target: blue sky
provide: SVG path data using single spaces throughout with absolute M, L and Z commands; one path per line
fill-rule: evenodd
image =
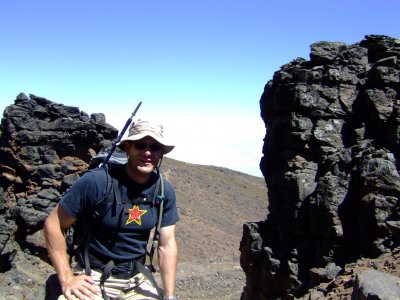
M 178 1 L 136 1 L 132 0 L 114 1 L 73 0 L 67 1 L 16 0 L 1 2 L 0 8 L 0 111 L 13 102 L 19 92 L 38 95 L 63 104 L 75 106 L 88 113 L 104 112 L 109 123 L 121 129 L 139 101 L 143 102 L 137 117 L 159 119 L 164 123 L 166 133 L 177 146 L 168 156 L 185 162 L 222 166 L 261 177 L 258 165 L 260 160 L 265 129 L 260 117 L 259 100 L 265 84 L 281 66 L 298 57 L 309 58 L 310 44 L 319 41 L 339 41 L 351 44 L 361 41 L 366 34 L 383 34 L 400 38 L 399 16 L 400 0 L 375 1 L 371 0 L 303 1 L 232 0 Z

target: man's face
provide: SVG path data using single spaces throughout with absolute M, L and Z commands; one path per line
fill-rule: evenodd
M 144 137 L 143 139 L 136 141 L 128 143 L 126 147 L 126 151 L 128 155 L 128 163 L 131 171 L 137 174 L 141 173 L 143 175 L 150 174 L 154 170 L 162 156 L 162 145 L 160 144 L 154 139 L 150 137 Z

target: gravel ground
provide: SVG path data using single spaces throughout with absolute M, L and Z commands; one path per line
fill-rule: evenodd
M 243 288 L 245 284 L 245 276 L 238 262 L 234 261 L 214 261 L 210 260 L 195 264 L 183 263 L 179 265 L 179 270 L 177 278 L 177 289 L 181 299 L 235 299 L 239 300 Z

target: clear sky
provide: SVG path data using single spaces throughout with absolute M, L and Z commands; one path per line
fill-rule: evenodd
M 87 0 L 51 1 L 14 0 L 0 2 L 0 111 L 14 102 L 15 96 L 21 92 L 44 97 L 56 102 L 78 107 L 88 113 L 102 112 L 106 114 L 107 122 L 121 130 L 139 101 L 143 102 L 137 116 L 162 120 L 166 133 L 177 148 L 167 156 L 187 162 L 220 166 L 260 176 L 259 166 L 265 129 L 260 117 L 259 100 L 265 84 L 281 66 L 298 57 L 309 59 L 310 45 L 318 41 L 338 41 L 352 44 L 360 41 L 368 34 L 382 34 L 400 38 L 400 0 L 273 1 L 261 0 L 199 0 L 143 1 L 127 0 L 115 1 Z

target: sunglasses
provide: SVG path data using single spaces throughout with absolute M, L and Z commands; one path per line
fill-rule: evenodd
M 158 144 L 147 144 L 139 142 L 135 143 L 133 143 L 136 149 L 141 150 L 141 151 L 144 150 L 150 149 L 150 151 L 155 152 L 157 152 L 161 150 L 162 149 L 162 145 Z

